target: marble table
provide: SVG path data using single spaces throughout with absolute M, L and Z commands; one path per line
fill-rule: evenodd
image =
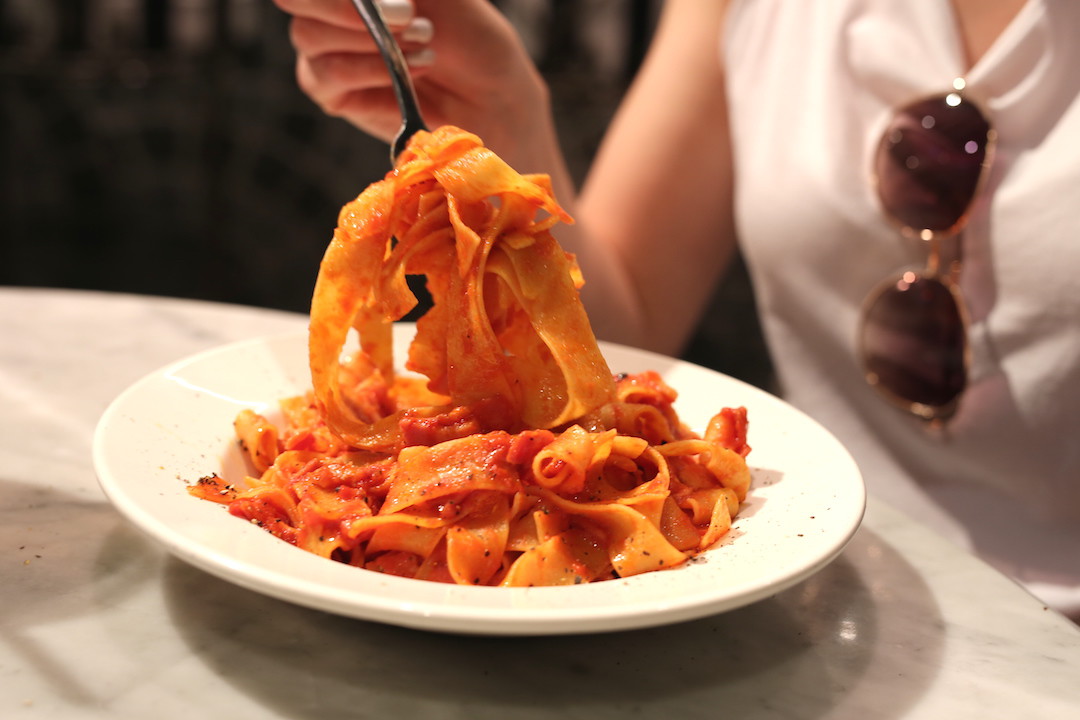
M 91 439 L 98 417 L 113 397 L 137 378 L 182 356 L 232 340 L 303 328 L 303 317 L 249 308 L 101 293 L 0 288 L 0 718 L 501 718 L 860 718 L 1076 718 L 1080 712 L 1080 630 L 988 567 L 872 497 L 864 525 L 840 558 L 803 584 L 739 610 L 675 626 L 600 635 L 531 638 L 463 637 L 403 629 L 325 614 L 244 590 L 173 559 L 131 527 L 105 500 L 90 464 Z

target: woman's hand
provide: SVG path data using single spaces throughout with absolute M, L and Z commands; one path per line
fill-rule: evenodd
M 512 25 L 486 0 L 378 0 L 383 14 L 403 49 L 426 122 L 433 128 L 448 123 L 478 134 L 490 148 L 523 172 L 544 171 L 535 152 L 537 133 L 553 135 L 547 89 Z M 385 65 L 351 0 L 273 0 L 283 10 L 292 15 L 291 40 L 297 52 L 297 77 L 300 88 L 327 114 L 343 118 L 369 134 L 389 142 L 401 125 L 400 114 Z

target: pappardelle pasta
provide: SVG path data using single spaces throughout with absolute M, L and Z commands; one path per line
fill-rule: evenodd
M 230 512 L 311 553 L 358 567 L 411 578 L 471 585 L 531 586 L 587 583 L 674 567 L 715 544 L 727 532 L 750 486 L 746 408 L 721 408 L 700 435 L 685 426 L 674 409 L 676 394 L 656 372 L 613 375 L 599 348 L 577 294 L 584 281 L 573 257 L 562 250 L 550 232 L 555 223 L 573 221 L 554 199 L 547 175 L 519 175 L 473 135 L 450 126 L 416 134 L 393 170 L 345 206 L 320 267 L 312 302 L 309 334 L 310 392 L 282 400 L 280 420 L 242 410 L 233 424 L 254 472 L 240 483 L 210 475 L 189 486 L 192 495 L 228 505 Z M 401 374 L 394 367 L 392 327 L 418 304 L 405 276 L 424 275 L 433 304 L 418 321 Z M 344 356 L 348 335 L 356 330 L 360 350 Z

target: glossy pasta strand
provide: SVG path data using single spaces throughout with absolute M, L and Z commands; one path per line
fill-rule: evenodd
M 551 230 L 571 220 L 554 199 L 547 176 L 518 174 L 468 132 L 446 127 L 417 134 L 393 171 L 344 206 L 320 267 L 312 301 L 309 346 L 312 392 L 283 400 L 279 418 L 242 411 L 234 426 L 251 468 L 246 481 L 229 484 L 215 476 L 191 485 L 192 494 L 227 505 L 230 512 L 307 551 L 368 570 L 420 580 L 476 585 L 520 586 L 581 584 L 675 568 L 724 537 L 750 486 L 746 410 L 722 409 L 699 437 L 682 423 L 675 409 L 676 392 L 655 372 L 612 376 L 577 295 L 583 280 L 574 258 L 561 250 Z M 418 321 L 402 373 L 393 352 L 393 323 L 417 306 L 405 276 L 424 275 L 434 305 Z M 358 335 L 358 351 L 342 356 L 351 333 Z

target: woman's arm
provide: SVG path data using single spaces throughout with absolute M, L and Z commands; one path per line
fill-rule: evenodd
M 393 0 L 406 11 L 393 20 L 407 56 L 433 50 L 435 57 L 413 67 L 414 81 L 428 125 L 454 124 L 477 134 L 518 171 L 550 173 L 558 199 L 579 222 L 557 228 L 559 243 L 577 255 L 587 282 L 581 294 L 598 337 L 675 355 L 694 327 L 735 245 L 731 222 L 731 170 L 719 45 L 725 2 L 713 0 L 668 0 L 648 58 L 606 137 L 581 197 L 577 199 L 556 137 L 547 88 L 509 22 L 486 0 Z M 370 134 L 389 140 L 401 122 L 386 71 L 350 0 L 274 0 L 293 16 L 292 39 L 297 51 L 297 74 L 302 89 L 328 113 L 345 118 Z M 416 16 L 430 20 L 427 37 Z
M 678 354 L 694 328 L 736 245 L 732 219 L 732 170 L 720 45 L 726 3 L 697 0 L 668 0 L 645 63 L 604 140 L 576 208 L 582 239 L 568 245 L 577 252 L 588 282 L 583 293 L 599 336 L 670 354 Z M 605 287 L 589 288 L 588 281 L 606 264 L 615 264 Z M 621 283 L 624 296 L 604 297 Z

